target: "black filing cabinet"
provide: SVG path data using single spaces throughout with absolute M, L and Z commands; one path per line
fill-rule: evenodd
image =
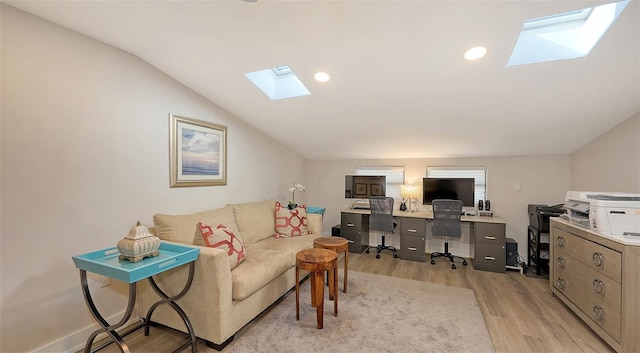
M 409 260 L 425 262 L 426 260 L 425 248 L 426 220 L 423 218 L 399 217 L 400 225 L 399 224 L 400 232 L 400 248 L 398 252 L 399 258 Z
M 369 215 L 367 214 L 341 212 L 341 237 L 345 238 L 349 243 L 349 252 L 361 253 L 368 247 L 369 241 Z
M 505 247 L 506 241 L 506 224 L 475 222 L 474 228 L 475 236 L 475 250 L 474 269 L 502 273 L 506 273 L 506 251 Z

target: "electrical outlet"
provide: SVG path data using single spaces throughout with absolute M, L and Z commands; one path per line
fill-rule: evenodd
M 521 184 L 519 183 L 514 183 L 513 190 L 517 192 L 520 192 L 521 190 Z
M 99 275 L 98 278 L 98 282 L 100 283 L 100 287 L 102 287 L 109 286 L 111 283 L 111 278 L 107 276 L 101 275 Z

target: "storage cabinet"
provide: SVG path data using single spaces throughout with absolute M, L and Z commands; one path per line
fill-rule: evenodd
M 550 217 L 557 217 L 566 211 L 558 206 L 551 206 L 536 204 L 530 204 L 528 207 L 529 220 L 527 249 L 527 267 L 535 270 L 536 275 L 545 275 L 549 273 L 549 236 L 550 228 L 549 221 Z
M 349 252 L 361 253 L 369 246 L 369 215 L 367 214 L 341 212 L 341 236 L 349 241 Z
M 426 260 L 425 246 L 426 226 L 426 220 L 422 218 L 401 217 L 399 218 L 400 238 L 400 249 L 398 249 L 399 258 L 409 260 L 425 262 Z
M 475 222 L 475 244 L 474 269 L 502 273 L 506 273 L 506 251 L 505 247 L 506 239 L 506 225 L 502 223 L 487 223 Z
M 549 283 L 551 291 L 557 296 L 602 338 L 618 352 L 640 352 L 640 286 L 640 242 L 627 244 L 621 243 L 584 228 L 578 228 L 564 220 L 552 218 L 551 224 L 550 273 Z

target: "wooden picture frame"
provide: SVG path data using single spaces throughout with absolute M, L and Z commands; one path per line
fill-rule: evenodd
M 355 186 L 355 196 L 366 196 L 367 194 L 367 184 L 365 183 L 356 183 Z
M 170 114 L 170 187 L 227 185 L 227 127 L 218 124 Z

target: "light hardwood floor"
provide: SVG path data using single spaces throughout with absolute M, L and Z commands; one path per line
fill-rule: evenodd
M 558 352 L 615 352 L 551 293 L 548 287 L 548 280 L 528 277 L 515 270 L 502 274 L 474 270 L 472 260 L 466 268 L 459 264 L 456 270 L 451 269 L 447 261 L 442 259 L 434 264 L 394 259 L 391 255 L 384 253 L 381 259 L 376 259 L 374 254 L 349 254 L 349 270 L 396 277 L 471 289 L 475 295 L 497 353 Z M 150 352 L 171 351 L 179 346 L 185 336 L 170 329 L 157 328 L 152 330 L 151 335 L 145 338 L 141 329 L 125 338 L 132 352 Z M 214 353 L 216 351 L 198 342 L 198 352 Z M 118 352 L 117 348 L 112 345 L 100 352 Z M 222 352 L 228 352 L 234 346 L 232 344 Z M 236 335 L 236 340 L 242 337 L 242 331 Z M 190 352 L 190 348 L 183 351 Z

